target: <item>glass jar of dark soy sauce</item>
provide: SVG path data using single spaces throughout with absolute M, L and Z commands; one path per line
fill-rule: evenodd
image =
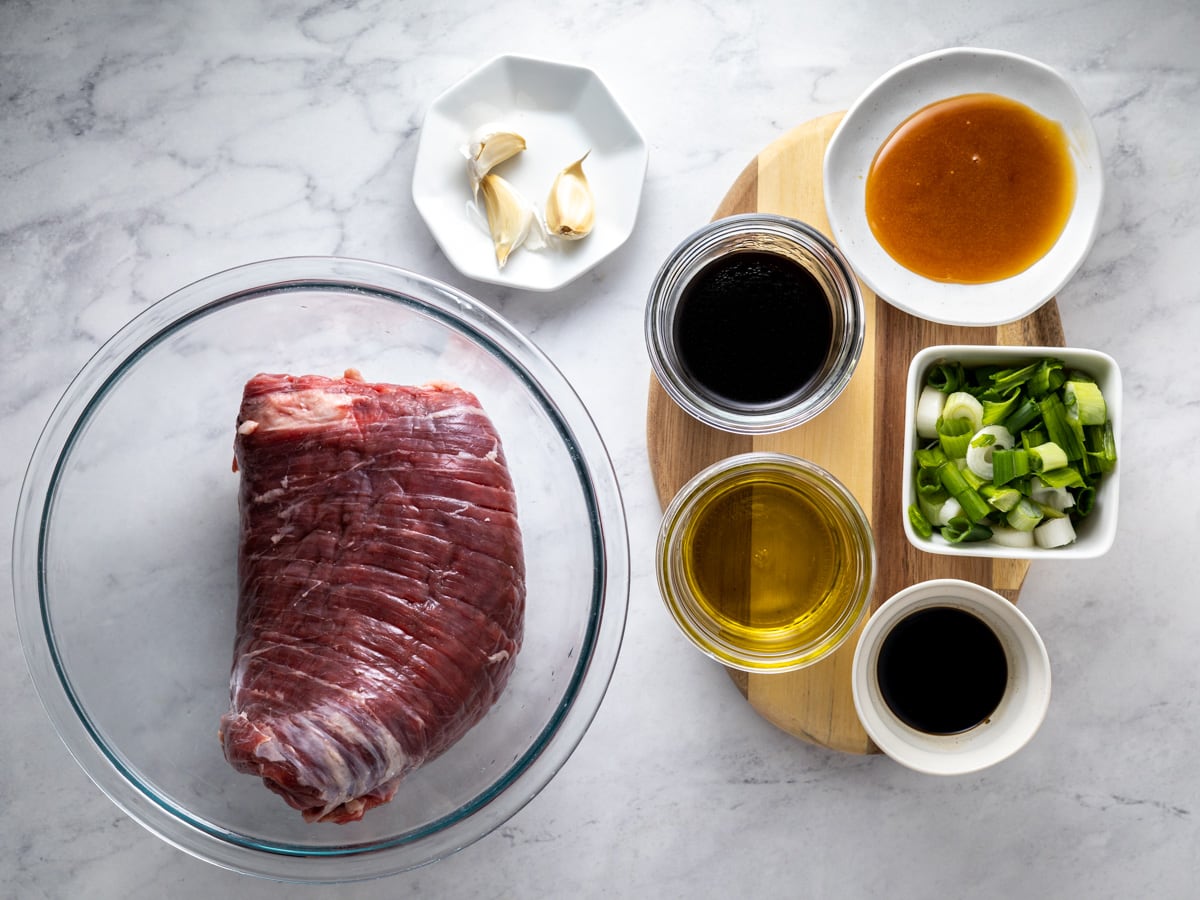
M 736 433 L 759 434 L 782 431 L 808 421 L 830 405 L 849 382 L 861 354 L 865 333 L 865 313 L 857 282 L 841 252 L 821 232 L 795 219 L 765 214 L 744 214 L 717 220 L 692 234 L 674 250 L 655 278 L 648 301 L 645 328 L 651 364 L 666 393 L 688 413 L 711 426 Z

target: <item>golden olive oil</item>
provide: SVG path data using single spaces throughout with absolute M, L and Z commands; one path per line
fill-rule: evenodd
M 861 553 L 856 552 L 857 540 L 845 516 L 817 486 L 779 472 L 751 471 L 736 475 L 698 503 L 684 529 L 681 543 L 683 570 L 688 589 L 706 615 L 712 618 L 728 643 L 761 653 L 778 654 L 816 642 L 815 656 L 842 639 L 846 631 L 838 626 L 862 585 Z

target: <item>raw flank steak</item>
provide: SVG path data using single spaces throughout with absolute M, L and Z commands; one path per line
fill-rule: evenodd
M 246 384 L 235 437 L 235 470 L 240 472 L 239 596 L 229 711 L 221 718 L 220 735 L 227 760 L 239 771 L 256 775 L 310 821 L 350 822 L 393 797 L 404 774 L 446 750 L 483 717 L 505 688 L 522 640 L 526 575 L 515 497 L 499 436 L 474 395 L 453 385 L 400 386 L 367 383 L 352 369 L 343 378 L 258 374 Z

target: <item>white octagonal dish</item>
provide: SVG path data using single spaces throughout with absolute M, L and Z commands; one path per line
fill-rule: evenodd
M 437 97 L 427 113 L 419 141 L 412 188 L 414 202 L 442 251 L 459 271 L 475 280 L 535 291 L 552 291 L 581 276 L 621 246 L 632 233 L 638 211 L 649 151 L 643 138 L 596 73 L 583 67 L 517 55 L 502 55 L 493 59 Z M 577 241 L 555 241 L 543 251 L 522 247 L 513 252 L 503 269 L 497 266 L 493 244 L 482 217 L 471 209 L 472 193 L 462 149 L 479 127 L 498 122 L 526 138 L 527 148 L 495 170 L 541 210 L 556 173 L 587 153 L 584 170 L 596 200 L 596 218 L 592 233 Z
M 833 237 L 860 278 L 882 299 L 910 314 L 938 323 L 986 327 L 1013 321 L 1032 313 L 1060 290 L 1083 263 L 1096 237 L 1103 197 L 1102 159 L 1095 132 L 1081 99 L 1061 74 L 1040 62 L 1008 52 L 974 48 L 953 48 L 922 55 L 899 65 L 878 79 L 852 106 L 830 139 L 824 162 L 824 185 L 827 211 Z M 899 264 L 879 245 L 866 218 L 865 199 L 867 176 L 878 149 L 902 121 L 933 102 L 969 93 L 992 93 L 1010 97 L 1063 126 L 1076 174 L 1076 199 L 1063 233 L 1047 254 L 1024 271 L 1006 279 L 980 284 L 947 283 L 923 277 Z

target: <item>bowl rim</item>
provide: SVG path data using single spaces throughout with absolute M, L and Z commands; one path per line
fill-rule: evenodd
M 597 71 L 587 66 L 545 57 L 516 53 L 499 53 L 480 64 L 438 94 L 427 108 L 419 136 L 410 191 L 414 205 L 446 259 L 463 275 L 477 281 L 516 289 L 540 292 L 551 292 L 563 288 L 596 267 L 627 242 L 636 227 L 648 164 L 649 146 L 645 137 Z M 621 124 L 638 159 L 636 183 L 630 181 L 621 192 L 627 198 L 629 221 L 616 235 L 609 246 L 593 258 L 581 257 L 579 263 L 558 265 L 553 274 L 524 277 L 515 275 L 512 268 L 497 269 L 490 257 L 478 266 L 462 253 L 458 240 L 438 225 L 439 217 L 434 213 L 435 198 L 443 193 L 432 185 L 439 179 L 426 178 L 425 172 L 432 164 L 433 153 L 454 152 L 454 148 L 432 148 L 429 143 L 429 124 L 450 99 L 461 93 L 474 81 L 494 69 L 499 69 L 514 66 L 539 73 L 539 77 L 565 71 L 570 72 L 593 84 Z M 470 196 L 465 173 L 462 180 L 464 209 Z M 470 230 L 473 226 L 464 212 L 463 228 Z
M 340 257 L 312 256 L 262 260 L 219 271 L 184 286 L 148 307 L 109 338 L 71 380 L 38 437 L 20 489 L 13 537 L 12 574 L 18 631 L 35 689 L 60 738 L 85 773 L 124 812 L 161 839 L 198 858 L 234 871 L 285 881 L 324 883 L 358 880 L 394 874 L 447 856 L 490 833 L 530 801 L 555 775 L 587 732 L 610 682 L 623 637 L 628 605 L 629 575 L 628 536 L 620 490 L 608 453 L 589 413 L 564 376 L 540 349 L 497 313 L 454 287 L 388 264 Z M 593 583 L 585 636 L 564 694 L 541 732 L 497 780 L 458 809 L 426 825 L 381 840 L 330 847 L 257 840 L 184 810 L 146 784 L 119 748 L 109 746 L 79 701 L 58 655 L 46 586 L 46 549 L 58 480 L 83 425 L 102 398 L 149 349 L 190 322 L 229 306 L 282 290 L 341 287 L 412 306 L 473 339 L 508 366 L 537 399 L 568 446 L 589 512 L 593 553 Z
M 1105 193 L 1103 165 L 1095 128 L 1079 93 L 1063 74 L 1041 61 L 1010 51 L 957 45 L 925 53 L 899 63 L 875 80 L 852 104 L 831 135 L 822 164 L 826 211 L 832 234 L 861 280 L 882 300 L 910 314 L 936 323 L 966 326 L 993 326 L 1016 321 L 1041 307 L 1068 283 L 1088 256 L 1098 234 Z M 908 101 L 907 93 L 920 93 L 926 80 L 939 70 L 955 66 L 976 68 L 994 78 L 1008 78 L 1008 95 L 1034 107 L 1016 76 L 997 73 L 1020 72 L 1037 79 L 1047 94 L 1053 93 L 1074 115 L 1063 123 L 1076 167 L 1077 191 L 1075 206 L 1057 243 L 1031 267 L 1006 279 L 980 284 L 942 283 L 919 275 L 894 262 L 874 239 L 861 206 L 867 171 L 876 149 L 898 124 L 924 105 L 967 90 L 948 87 L 919 101 Z M 890 113 L 893 93 L 906 100 L 902 108 Z M 1005 94 L 1003 85 L 978 89 Z M 867 142 L 860 132 L 869 133 L 873 138 Z
M 913 458 L 916 447 L 915 426 L 915 409 L 920 386 L 919 382 L 931 362 L 937 358 L 959 359 L 983 358 L 1004 361 L 1027 358 L 1061 358 L 1067 365 L 1085 369 L 1103 367 L 1110 387 L 1105 393 L 1113 423 L 1114 436 L 1119 460 L 1121 453 L 1123 410 L 1123 386 L 1120 368 L 1115 359 L 1103 351 L 1078 347 L 943 344 L 929 346 L 917 352 L 910 362 L 906 382 L 901 511 L 906 510 L 913 494 Z M 1021 560 L 1078 560 L 1098 558 L 1108 552 L 1115 540 L 1118 518 L 1121 465 L 1119 461 L 1114 471 L 1105 475 L 1101 512 L 1101 527 L 1092 535 L 1093 540 L 1081 541 L 1059 548 L 1014 548 L 988 542 L 952 545 L 938 535 L 926 539 L 917 534 L 906 514 L 901 515 L 905 535 L 911 545 L 919 550 L 938 555 Z

